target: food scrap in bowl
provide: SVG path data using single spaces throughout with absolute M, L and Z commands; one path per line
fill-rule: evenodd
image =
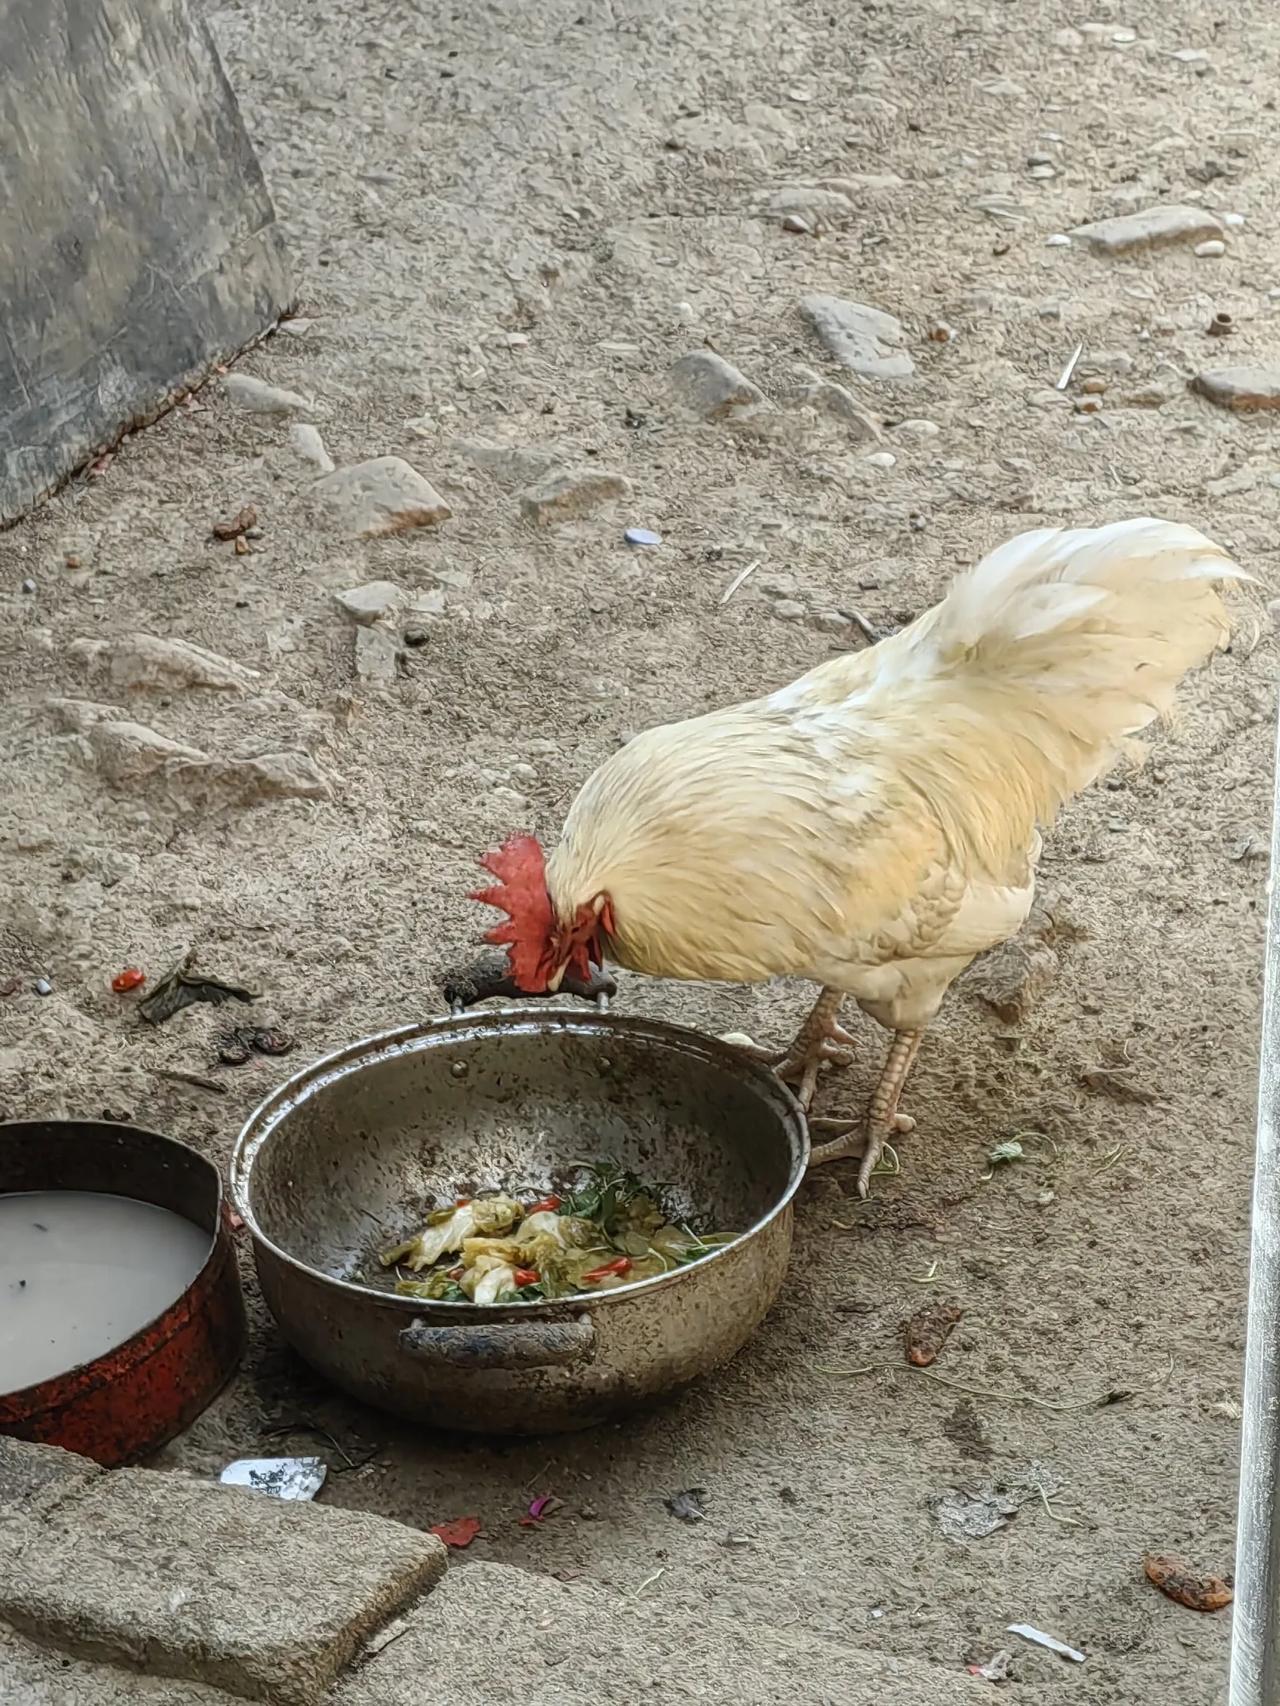
M 551 1300 L 598 1293 L 663 1274 L 698 1261 L 730 1242 L 736 1234 L 703 1234 L 666 1212 L 659 1187 L 648 1187 L 632 1173 L 609 1162 L 580 1166 L 574 1187 L 527 1202 L 512 1194 L 459 1199 L 431 1210 L 419 1234 L 378 1254 L 382 1267 L 410 1270 L 396 1280 L 396 1293 L 428 1300 L 484 1304 Z

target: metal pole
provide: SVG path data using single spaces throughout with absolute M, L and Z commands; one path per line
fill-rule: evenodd
M 1229 1706 L 1276 1706 L 1280 1701 L 1280 759 L 1278 755 L 1273 824 L 1253 1205 L 1241 1475 L 1236 1565 L 1237 1585 L 1232 1640 Z

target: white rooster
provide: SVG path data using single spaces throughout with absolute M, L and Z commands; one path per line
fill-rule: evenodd
M 531 836 L 516 835 L 483 861 L 499 882 L 475 896 L 509 914 L 487 939 L 507 946 L 512 982 L 529 995 L 591 979 L 593 961 L 667 978 L 745 982 L 800 976 L 822 985 L 819 999 L 789 1050 L 769 1058 L 809 1103 L 822 1061 L 847 1062 L 851 1038 L 837 1022 L 846 995 L 893 1035 L 866 1119 L 813 1151 L 814 1164 L 861 1152 L 861 1191 L 891 1131 L 910 1128 L 897 1103 L 923 1035 L 951 984 L 976 956 L 1015 935 L 1031 908 L 1041 827 L 1051 824 L 1064 801 L 1106 771 L 1130 737 L 1168 711 L 1181 678 L 1225 643 L 1230 630 L 1217 583 L 1247 578 L 1221 549 L 1187 525 L 1137 518 L 1091 530 L 1038 530 L 1015 537 L 957 579 L 941 603 L 877 646 L 832 660 L 766 697 L 643 733 L 607 760 L 581 788 L 550 860 Z

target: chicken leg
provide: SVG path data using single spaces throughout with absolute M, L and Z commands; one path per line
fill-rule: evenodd
M 864 1121 L 814 1121 L 810 1127 L 832 1133 L 831 1140 L 818 1145 L 811 1151 L 810 1168 L 861 1153 L 858 1186 L 859 1195 L 866 1197 L 870 1178 L 891 1132 L 905 1132 L 914 1129 L 915 1121 L 898 1112 L 898 1104 L 905 1082 L 923 1039 L 924 1031 L 896 1031 Z
M 825 1062 L 844 1067 L 852 1064 L 855 1038 L 837 1022 L 844 995 L 842 991 L 824 986 L 809 1015 L 789 1047 L 781 1051 L 766 1050 L 735 1034 L 731 1039 L 742 1052 L 772 1067 L 779 1078 L 795 1088 L 798 1101 L 807 1112 L 814 1094 L 820 1069 Z

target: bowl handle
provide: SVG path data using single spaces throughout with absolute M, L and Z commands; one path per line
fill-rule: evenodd
M 573 1321 L 501 1322 L 492 1325 L 432 1326 L 418 1320 L 398 1334 L 401 1350 L 416 1360 L 431 1365 L 478 1369 L 563 1366 L 593 1361 L 597 1349 L 595 1327 L 589 1315 L 583 1315 Z

